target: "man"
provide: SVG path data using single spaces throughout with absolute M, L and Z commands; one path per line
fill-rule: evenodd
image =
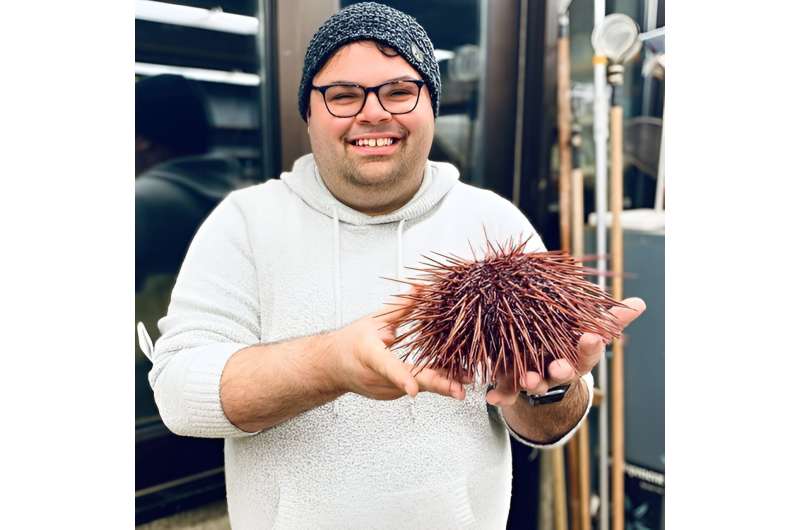
M 176 274 L 195 231 L 213 208 L 231 191 L 245 185 L 241 177 L 241 167 L 237 161 L 220 155 L 210 154 L 212 129 L 206 97 L 197 83 L 178 75 L 160 75 L 139 80 L 135 85 L 136 108 L 135 168 L 136 244 L 136 290 L 140 291 L 149 275 Z
M 224 437 L 229 518 L 234 529 L 358 528 L 505 529 L 510 497 L 511 459 L 508 432 L 532 445 L 562 444 L 589 410 L 592 382 L 589 372 L 603 351 L 598 336 L 581 339 L 581 377 L 559 360 L 550 366 L 547 380 L 530 372 L 522 383 L 530 394 L 540 394 L 556 384 L 571 383 L 561 402 L 532 406 L 515 391 L 509 377 L 502 377 L 492 390 L 485 381 L 464 384 L 427 369 L 416 375 L 386 348 L 394 336 L 393 323 L 399 313 L 381 316 L 397 285 L 380 277 L 400 276 L 430 250 L 469 256 L 469 242 L 481 243 L 484 231 L 493 241 L 535 232 L 523 215 L 503 198 L 459 182 L 454 166 L 428 161 L 439 98 L 439 74 L 429 37 L 413 18 L 379 4 L 363 3 L 346 8 L 326 21 L 309 43 L 299 94 L 300 115 L 307 121 L 313 153 L 302 157 L 280 179 L 231 194 L 211 215 L 193 241 L 176 284 L 168 315 L 159 323 L 163 333 L 155 349 L 151 382 L 165 424 L 179 435 Z M 642 312 L 643 302 L 629 299 L 630 310 L 618 312 L 623 325 Z M 543 249 L 540 238 L 534 237 L 530 250 Z

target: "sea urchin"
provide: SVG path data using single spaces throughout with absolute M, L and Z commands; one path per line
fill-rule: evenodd
M 524 249 L 529 239 L 510 240 L 504 244 L 492 244 L 487 238 L 485 258 L 478 260 L 473 250 L 473 260 L 432 252 L 440 259 L 424 256 L 423 268 L 411 268 L 424 274 L 411 281 L 417 287 L 412 293 L 399 296 L 409 300 L 412 308 L 395 323 L 399 332 L 391 349 L 405 349 L 403 360 L 413 359 L 415 368 L 441 369 L 453 380 L 475 380 L 479 376 L 483 382 L 496 382 L 499 373 L 514 375 L 515 387 L 528 370 L 544 374 L 549 361 L 563 358 L 576 368 L 579 339 L 583 333 L 593 332 L 608 342 L 619 335 L 620 329 L 610 309 L 622 305 L 585 277 L 598 272 L 580 265 L 573 257 L 562 251 L 525 253 Z

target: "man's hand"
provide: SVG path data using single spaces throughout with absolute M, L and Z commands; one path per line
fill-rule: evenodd
M 387 347 L 394 341 L 396 334 L 396 321 L 410 310 L 410 304 L 407 300 L 396 298 L 397 302 L 390 304 L 373 314 L 358 320 L 343 328 L 330 334 L 331 347 L 335 354 L 332 377 L 334 387 L 341 392 L 354 392 L 369 398 L 381 400 L 392 400 L 407 394 L 413 397 L 419 393 L 426 391 L 461 400 L 466 397 L 462 383 L 450 380 L 442 373 L 431 369 L 413 370 L 413 364 L 401 362 Z
M 220 395 L 223 411 L 232 423 L 246 432 L 257 432 L 281 423 L 303 412 L 331 401 L 348 392 L 354 392 L 372 399 L 389 400 L 426 391 L 463 400 L 466 394 L 461 383 L 448 380 L 444 375 L 430 369 L 425 369 L 416 373 L 412 366 L 397 359 L 387 347 L 395 338 L 396 320 L 411 309 L 405 299 L 398 299 L 398 303 L 387 306 L 373 315 L 367 316 L 336 331 L 272 344 L 251 346 L 232 355 L 221 374 Z
M 578 360 L 577 371 L 564 359 L 559 359 L 551 362 L 547 368 L 547 374 L 540 374 L 536 372 L 528 372 L 515 389 L 512 375 L 499 376 L 496 387 L 488 392 L 486 398 L 491 405 L 510 406 L 515 403 L 519 395 L 519 385 L 525 391 L 532 395 L 540 394 L 555 386 L 563 384 L 576 382 L 580 376 L 592 370 L 599 361 L 605 350 L 605 344 L 601 337 L 593 333 L 586 333 L 580 338 L 578 348 Z M 644 301 L 639 298 L 629 298 L 621 302 L 628 307 L 616 307 L 611 309 L 612 314 L 616 317 L 621 330 L 642 314 L 646 307 Z

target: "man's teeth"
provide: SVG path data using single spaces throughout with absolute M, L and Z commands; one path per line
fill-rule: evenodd
M 395 138 L 371 138 L 369 139 L 359 139 L 355 141 L 355 145 L 359 146 L 378 147 L 391 145 L 395 142 Z

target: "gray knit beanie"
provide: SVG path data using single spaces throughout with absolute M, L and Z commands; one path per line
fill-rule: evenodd
M 430 93 L 434 116 L 438 116 L 440 88 L 441 84 L 438 64 L 435 58 L 433 44 L 425 31 L 414 18 L 393 8 L 373 2 L 364 2 L 348 6 L 332 16 L 319 28 L 312 38 L 306 51 L 303 74 L 298 93 L 299 109 L 302 119 L 306 120 L 311 89 L 312 79 L 334 53 L 341 47 L 351 42 L 365 40 L 372 40 L 395 49 L 412 67 L 417 70 L 425 82 Z

